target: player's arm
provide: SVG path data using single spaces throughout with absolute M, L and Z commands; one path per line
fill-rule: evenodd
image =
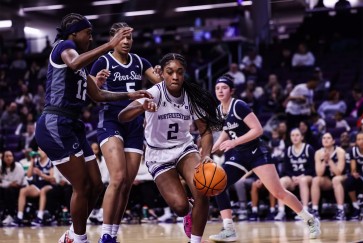
M 126 35 L 130 35 L 133 29 L 131 28 L 122 28 L 122 29 L 118 31 L 116 35 L 108 42 L 90 51 L 86 52 L 82 54 L 78 54 L 76 50 L 71 48 L 63 51 L 62 50 L 61 57 L 63 61 L 67 66 L 73 70 L 78 70 L 86 66 L 92 62 L 97 58 L 108 51 L 114 48 Z
M 221 143 L 229 139 L 229 138 L 228 134 L 224 131 L 222 131 L 219 136 L 217 140 L 214 144 L 212 149 L 212 153 L 214 153 L 218 151 L 219 149 L 219 145 L 220 147 Z
M 87 77 L 87 93 L 90 97 L 90 98 L 96 102 L 106 102 L 124 100 L 133 100 L 143 98 L 152 98 L 151 94 L 145 90 L 141 90 L 133 92 L 113 92 L 99 89 L 99 88 L 96 83 L 96 80 L 89 75 Z
M 154 84 L 158 83 L 162 81 L 162 78 L 160 74 L 159 68 L 156 66 L 155 68 L 151 67 L 149 68 L 145 71 L 145 75 L 148 80 Z
M 326 162 L 326 161 L 322 159 L 323 155 L 322 156 L 323 151 L 321 150 L 319 150 L 315 152 L 315 171 L 317 176 L 323 176 L 325 170 Z
M 338 147 L 337 150 L 337 156 L 338 160 L 336 164 L 331 160 L 329 160 L 329 165 L 332 172 L 336 175 L 342 175 L 344 173 L 345 163 L 345 152 L 342 148 Z
M 121 122 L 127 122 L 131 121 L 141 114 L 146 111 L 152 112 L 156 112 L 157 110 L 157 106 L 155 102 L 154 102 L 150 99 L 140 99 L 136 101 L 134 101 L 131 103 L 118 114 L 118 120 Z
M 235 146 L 246 143 L 255 139 L 259 137 L 263 134 L 263 129 L 258 119 L 254 113 L 252 112 L 251 112 L 243 119 L 244 123 L 248 126 L 250 130 L 245 134 L 241 136 L 234 140 L 235 144 Z
M 201 136 L 201 146 L 202 148 L 201 153 L 202 161 L 209 160 L 210 160 L 211 153 L 213 144 L 213 139 L 212 132 L 209 128 L 208 130 L 207 123 L 202 119 L 197 119 L 199 120 L 195 120 L 195 123 Z

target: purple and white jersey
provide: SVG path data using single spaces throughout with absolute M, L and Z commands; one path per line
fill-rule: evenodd
M 145 138 L 148 145 L 152 148 L 165 149 L 186 144 L 188 144 L 193 141 L 193 137 L 190 133 L 190 127 L 193 121 L 199 119 L 199 118 L 192 110 L 187 93 L 183 90 L 181 97 L 173 97 L 166 89 L 165 81 L 164 81 L 155 85 L 146 91 L 152 94 L 154 98 L 153 100 L 157 105 L 159 109 L 155 112 L 145 112 L 146 125 L 145 130 Z M 140 103 L 143 104 L 146 99 L 146 98 L 136 100 Z

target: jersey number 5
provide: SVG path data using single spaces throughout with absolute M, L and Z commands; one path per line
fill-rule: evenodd
M 82 81 L 84 80 L 80 80 L 76 83 L 78 84 L 78 89 L 76 97 L 78 99 L 80 99 L 84 101 L 86 99 L 87 83 L 87 82 Z
M 178 133 L 179 129 L 178 124 L 176 123 L 172 124 L 169 124 L 169 128 L 172 129 L 168 131 L 167 134 L 168 134 L 167 137 L 168 140 L 175 139 L 177 139 L 177 136 L 172 134 L 174 133 Z

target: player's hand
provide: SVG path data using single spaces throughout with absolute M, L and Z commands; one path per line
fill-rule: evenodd
M 143 109 L 146 111 L 152 112 L 156 112 L 158 109 L 157 104 L 150 99 L 151 100 L 145 100 L 144 104 L 143 105 Z
M 150 93 L 144 90 L 138 90 L 140 91 L 129 92 L 128 94 L 129 100 L 133 100 L 141 98 L 147 98 L 152 99 L 153 97 Z
M 356 178 L 354 179 L 359 179 L 360 178 L 360 174 L 356 172 L 352 172 L 351 175 L 352 173 L 352 177 Z
M 41 171 L 37 168 L 33 168 L 33 173 L 36 175 L 40 176 L 41 175 Z
M 153 69 L 153 73 L 159 77 L 161 77 L 162 71 L 161 66 L 160 65 L 156 65 Z
M 214 163 L 214 162 L 209 156 L 205 156 L 202 160 L 202 163 Z
M 234 148 L 236 145 L 234 140 L 227 140 L 223 142 L 222 142 L 220 146 L 219 145 L 219 149 L 225 152 L 229 151 L 229 150 Z
M 117 31 L 115 35 L 109 42 L 110 43 L 112 48 L 116 47 L 120 42 L 122 39 L 132 34 L 133 28 L 128 27 L 124 27 Z
M 110 74 L 110 71 L 106 69 L 103 69 L 97 73 L 96 78 L 96 83 L 99 88 L 102 87 L 102 86 L 106 81 Z

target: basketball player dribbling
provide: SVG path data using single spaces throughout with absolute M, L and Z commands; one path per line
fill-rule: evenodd
M 210 156 L 213 140 L 211 130 L 220 129 L 223 122 L 217 113 L 215 100 L 209 92 L 196 85 L 184 80 L 186 65 L 185 59 L 181 54 L 168 53 L 161 60 L 161 66 L 163 81 L 146 90 L 152 94 L 153 99 L 140 99 L 133 102 L 119 114 L 119 121 L 124 122 L 129 121 L 145 112 L 146 125 L 145 130 L 145 137 L 147 144 L 145 155 L 146 164 L 162 196 L 173 211 L 179 216 L 184 216 L 184 229 L 187 236 L 191 238 L 191 243 L 200 243 L 207 220 L 209 208 L 209 198 L 199 194 L 193 184 L 194 168 L 201 162 L 211 162 Z M 190 132 L 190 126 L 194 119 L 201 136 L 201 145 L 202 149 L 201 156 Z M 184 178 L 192 194 L 194 201 L 194 205 L 192 209 L 178 175 Z
M 229 197 L 227 193 L 228 188 L 239 180 L 246 173 L 251 170 L 256 174 L 268 190 L 278 199 L 287 205 L 303 219 L 307 223 L 310 233 L 309 237 L 313 239 L 318 237 L 321 233 L 319 220 L 305 210 L 299 200 L 292 194 L 283 188 L 280 182 L 275 166 L 272 161 L 270 155 L 266 146 L 261 143 L 260 136 L 264 132 L 258 119 L 245 102 L 241 100 L 232 98 L 234 88 L 233 77 L 227 74 L 220 77 L 216 80 L 215 91 L 217 99 L 221 102 L 218 108 L 225 120 L 222 133 L 213 146 L 212 152 L 219 150 L 225 152 L 226 158 L 223 167 L 227 174 L 227 185 L 225 191 L 218 195 L 216 199 L 223 222 L 223 226 L 222 231 L 218 234 L 209 236 L 209 239 L 221 242 L 232 242 L 237 240 L 237 236 L 232 219 L 232 211 Z

